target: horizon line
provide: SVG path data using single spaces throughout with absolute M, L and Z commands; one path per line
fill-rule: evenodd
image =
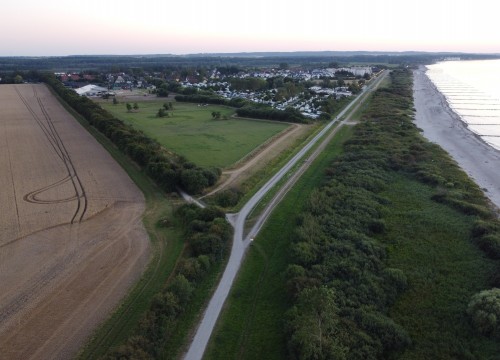
M 123 56 L 128 57 L 132 56 L 143 57 L 161 56 L 170 57 L 207 56 L 231 56 L 240 55 L 261 54 L 263 57 L 266 54 L 311 54 L 334 53 L 374 55 L 423 54 L 450 54 L 473 55 L 485 55 L 500 56 L 500 52 L 475 52 L 453 51 L 432 51 L 410 50 L 393 51 L 379 50 L 294 50 L 292 51 L 250 51 L 228 52 L 209 52 L 187 53 L 136 53 L 125 53 L 115 54 L 111 53 L 77 54 L 55 55 L 0 55 L 0 58 L 39 58 L 62 57 L 81 57 L 100 56 L 104 57 Z

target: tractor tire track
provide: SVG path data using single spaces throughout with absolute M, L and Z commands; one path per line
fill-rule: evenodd
M 56 154 L 61 160 L 67 171 L 67 176 L 71 181 L 76 195 L 62 201 L 58 200 L 50 201 L 43 201 L 44 204 L 66 202 L 76 198 L 77 202 L 77 207 L 70 221 L 71 224 L 82 221 L 87 210 L 88 202 L 85 190 L 70 156 L 54 124 L 41 99 L 38 95 L 36 88 L 33 86 L 33 94 L 42 113 L 45 119 L 45 123 L 38 115 L 26 99 L 20 92 L 16 86 L 15 88 L 16 92 L 27 109 L 44 134 L 54 150 Z M 24 200 L 31 202 L 41 202 L 36 199 L 36 195 L 50 188 L 54 187 L 54 184 L 48 186 L 34 191 L 24 196 Z

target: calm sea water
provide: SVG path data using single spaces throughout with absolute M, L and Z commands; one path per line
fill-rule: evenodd
M 484 141 L 500 150 L 500 60 L 482 60 L 480 61 L 450 61 L 442 62 L 428 66 L 427 74 L 436 87 L 446 98 L 451 109 L 460 116 L 463 121 L 468 125 L 469 129 L 482 137 Z

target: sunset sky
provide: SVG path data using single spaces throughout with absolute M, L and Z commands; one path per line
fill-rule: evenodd
M 428 0 L 411 1 L 393 0 L 365 1 L 312 0 L 296 2 L 288 0 L 204 0 L 144 0 L 140 1 L 120 0 L 96 0 L 74 1 L 52 0 L 5 0 L 2 4 L 2 19 L 0 23 L 0 56 L 25 56 L 113 54 L 180 54 L 221 52 L 355 50 L 382 51 L 447 51 L 500 53 L 500 40 L 497 19 L 500 7 L 496 2 L 489 0 L 464 1 Z

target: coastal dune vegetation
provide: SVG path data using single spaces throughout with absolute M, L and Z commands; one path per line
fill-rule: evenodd
M 497 286 L 498 256 L 497 249 L 498 221 L 481 190 L 467 177 L 441 148 L 424 140 L 412 121 L 412 83 L 410 70 L 394 70 L 391 75 L 391 86 L 376 92 L 353 136 L 345 145 L 344 152 L 326 171 L 326 184 L 313 193 L 306 202 L 305 210 L 297 219 L 297 226 L 291 248 L 291 261 L 287 271 L 287 285 L 292 303 L 286 324 L 290 355 L 299 358 L 388 358 L 488 358 L 498 353 L 498 343 L 481 335 L 474 327 L 475 320 L 468 317 L 466 311 L 472 296 L 479 291 Z
M 473 231 L 478 221 L 497 222 L 481 191 L 438 146 L 426 142 L 412 123 L 412 99 L 411 72 L 401 70 L 392 72 L 390 88 L 377 91 L 354 135 L 346 144 L 344 152 L 327 171 L 327 184 L 310 196 L 293 240 L 288 285 L 293 291 L 291 317 L 287 323 L 291 352 L 301 358 L 305 354 L 318 352 L 324 355 L 344 354 L 347 358 L 380 358 L 399 353 L 401 358 L 448 358 L 468 356 L 482 351 L 474 343 L 483 341 L 468 325 L 465 312 L 470 296 L 488 285 L 488 281 L 494 274 L 496 264 L 482 255 L 474 245 Z M 305 331 L 312 318 L 304 319 L 303 313 L 319 294 L 329 291 L 330 304 L 320 304 L 313 315 L 317 317 L 324 311 L 332 311 L 337 324 L 327 324 L 315 332 Z M 321 347 L 317 340 L 318 331 L 331 332 L 331 339 Z M 487 255 L 494 255 L 493 251 L 487 250 Z

